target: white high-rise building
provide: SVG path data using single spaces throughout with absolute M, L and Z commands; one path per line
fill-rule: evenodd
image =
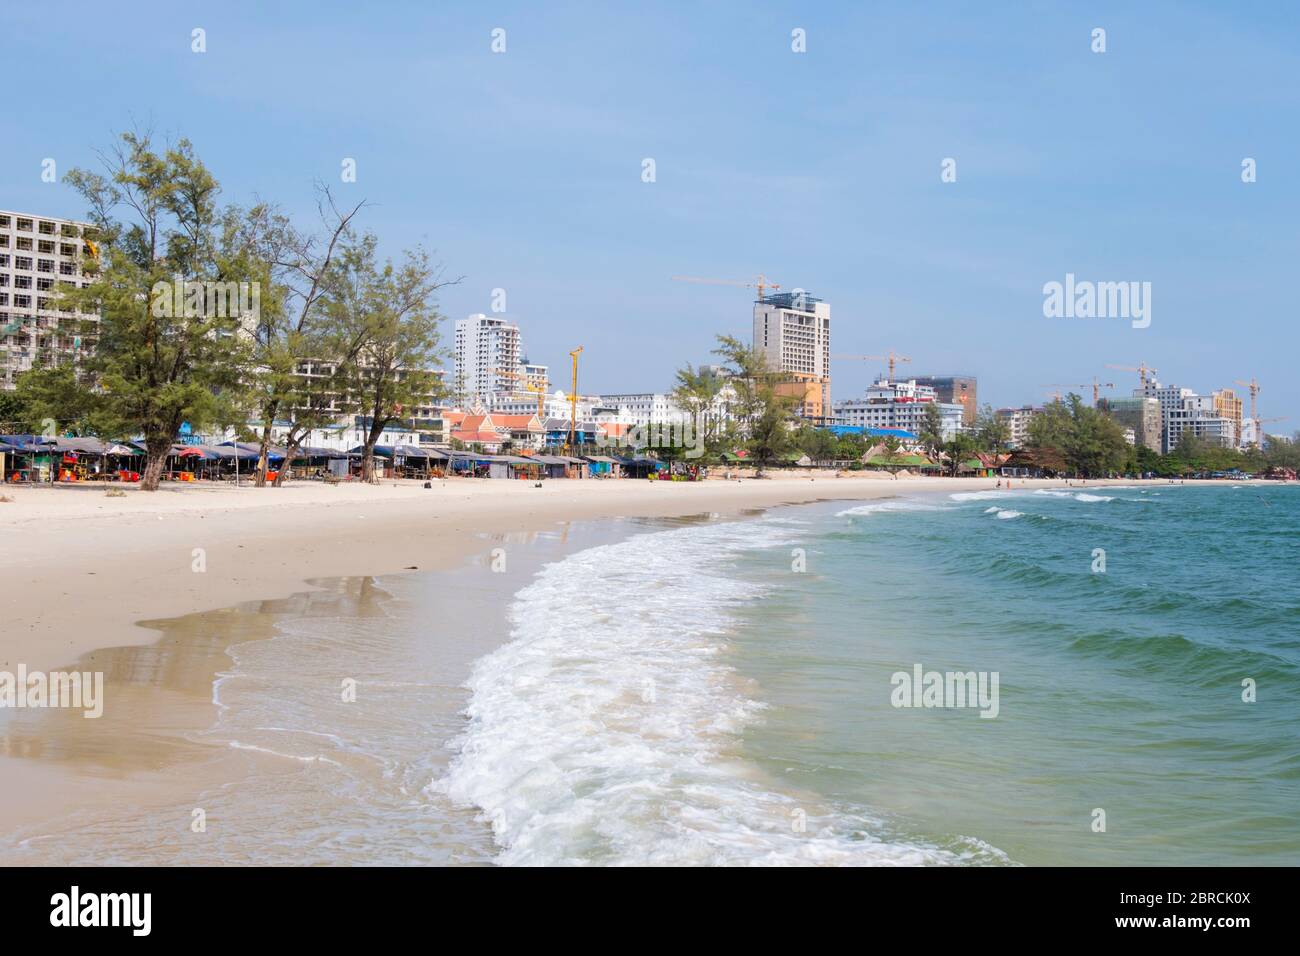
M 764 296 L 755 302 L 753 312 L 753 346 L 763 354 L 769 366 L 787 380 L 777 390 L 797 400 L 799 414 L 820 421 L 830 414 L 830 304 L 798 290 L 790 292 Z
M 32 215 L 0 210 L 0 388 L 13 389 L 17 375 L 37 364 L 56 366 L 76 361 L 93 347 L 99 317 L 61 308 L 55 300 L 58 290 L 79 287 L 87 283 L 82 263 L 95 252 L 82 238 L 88 223 L 54 217 Z
M 457 399 L 467 405 L 490 405 L 495 392 L 516 390 L 522 351 L 519 327 L 505 319 L 480 313 L 456 322 L 454 344 L 453 392 Z
M 1161 451 L 1167 454 L 1179 445 L 1184 433 L 1233 448 L 1238 442 L 1238 424 L 1223 415 L 1213 396 L 1201 396 L 1188 388 L 1162 385 L 1152 377 L 1132 393 L 1137 397 L 1155 398 L 1159 401 L 1162 421 Z

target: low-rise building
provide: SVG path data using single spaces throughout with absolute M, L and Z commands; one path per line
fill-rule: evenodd
M 933 388 L 920 385 L 913 380 L 892 383 L 883 377 L 867 389 L 864 398 L 846 400 L 834 404 L 835 424 L 881 429 L 899 429 L 918 434 L 923 433 L 927 406 L 934 405 L 939 409 L 942 421 L 942 437 L 948 441 L 963 429 L 964 408 L 961 404 L 938 402 Z

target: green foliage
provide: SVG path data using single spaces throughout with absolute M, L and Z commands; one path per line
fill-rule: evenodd
M 332 353 L 346 357 L 339 384 L 342 394 L 370 420 L 363 455 L 363 478 L 373 478 L 371 453 L 384 427 L 409 413 L 414 406 L 434 400 L 442 395 L 442 381 L 431 368 L 441 359 L 435 291 L 447 284 L 439 280 L 439 271 L 423 250 L 408 251 L 400 264 L 379 261 L 376 236 L 368 234 L 359 239 L 349 234 L 331 271 L 329 300 L 323 309 L 328 319 Z
M 1010 426 L 1006 420 L 999 417 L 991 406 L 986 403 L 976 416 L 974 435 L 977 450 L 996 454 L 1006 451 L 1010 441 Z
M 840 440 L 829 430 L 808 425 L 803 425 L 792 434 L 792 443 L 795 448 L 815 462 L 826 462 L 839 458 Z M 857 457 L 850 454 L 848 457 Z
M 1066 469 L 1071 473 L 1087 477 L 1103 477 L 1123 471 L 1129 463 L 1131 451 L 1121 426 L 1102 412 L 1085 405 L 1078 394 L 1070 394 L 1064 402 L 1055 402 L 1048 405 L 1030 421 L 1028 447 L 1039 449 L 1053 449 L 1061 454 Z
M 768 365 L 761 351 L 731 336 L 718 336 L 718 346 L 713 352 L 724 361 L 729 381 L 736 393 L 736 402 L 733 408 L 736 420 L 724 438 L 729 443 L 742 442 L 757 464 L 759 474 L 767 464 L 784 456 L 794 448 L 790 427 L 794 403 L 793 399 L 777 394 L 778 376 Z
M 74 169 L 65 178 L 89 204 L 93 239 L 99 243 L 99 260 L 91 260 L 92 282 L 63 294 L 63 307 L 100 315 L 98 324 L 88 322 L 81 335 L 95 342 L 94 354 L 84 363 L 85 387 L 94 398 L 94 416 L 106 434 L 142 433 L 148 450 L 143 487 L 154 491 L 171 445 L 184 421 L 200 428 L 221 418 L 228 399 L 234 396 L 249 353 L 249 341 L 239 316 L 201 295 L 198 302 L 171 302 L 172 308 L 159 308 L 153 290 L 172 287 L 174 282 L 237 283 L 263 281 L 267 271 L 238 240 L 238 231 L 230 231 L 217 203 L 220 187 L 185 139 L 161 153 L 154 150 L 148 134 L 125 133 L 116 149 L 104 157 L 107 176 Z

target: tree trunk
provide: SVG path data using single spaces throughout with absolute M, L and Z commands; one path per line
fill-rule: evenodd
M 170 441 L 163 445 L 159 445 L 154 442 L 147 442 L 147 450 L 145 468 L 142 475 L 141 490 L 146 491 L 154 491 L 158 489 L 161 478 L 171 447 Z
M 281 487 L 287 479 L 289 467 L 297 454 L 300 445 L 300 441 L 293 440 L 291 432 L 289 440 L 286 442 L 285 453 L 285 457 L 281 464 L 273 483 L 273 487 Z
M 265 487 L 269 464 L 269 450 L 271 435 L 271 426 L 269 423 L 263 426 L 259 447 L 259 455 L 255 483 L 255 487 Z
M 373 450 L 377 443 L 388 420 L 381 419 L 376 414 L 372 419 L 363 448 L 362 481 L 372 483 L 376 483 L 373 460 Z

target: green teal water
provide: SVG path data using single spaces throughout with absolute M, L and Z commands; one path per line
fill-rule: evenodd
M 735 664 L 769 709 L 744 735 L 744 754 L 774 777 L 844 808 L 869 807 L 921 839 L 939 841 L 958 834 L 983 840 L 1022 864 L 1149 865 L 1275 865 L 1300 863 L 1300 487 L 1245 483 L 1238 487 L 1169 486 L 916 497 L 853 508 L 790 509 L 783 517 L 807 560 L 804 573 L 793 573 L 787 545 L 743 553 L 734 573 L 765 586 L 762 596 L 739 612 Z M 893 707 L 891 675 L 922 670 L 999 673 L 998 715 L 990 720 L 974 708 Z

